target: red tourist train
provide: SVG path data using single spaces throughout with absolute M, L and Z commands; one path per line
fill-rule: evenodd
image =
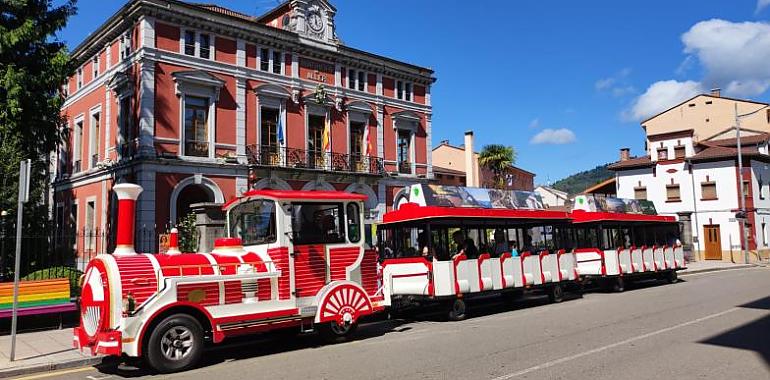
M 414 185 L 405 189 L 409 202 L 386 214 L 378 230 L 378 247 L 367 247 L 363 237 L 363 196 L 344 192 L 260 190 L 251 191 L 225 205 L 227 237 L 217 239 L 211 253 L 180 253 L 175 244 L 177 236 L 172 232 L 171 248 L 166 254 L 138 254 L 133 247 L 134 204 L 142 188 L 128 183 L 113 187 L 119 199 L 117 247 L 112 255 L 100 255 L 90 262 L 82 279 L 81 323 L 74 331 L 74 346 L 101 354 L 141 357 L 158 372 L 173 372 L 188 369 L 198 361 L 206 345 L 229 337 L 283 328 L 316 331 L 329 341 L 342 341 L 351 336 L 361 318 L 387 309 L 392 310 L 432 303 L 444 304 L 448 319 L 459 320 L 466 316 L 466 299 L 486 295 L 518 295 L 527 290 L 545 291 L 553 302 L 561 301 L 565 289 L 577 285 L 582 275 L 593 276 L 581 267 L 581 250 L 572 247 L 574 213 L 546 210 L 533 193 L 450 187 Z M 673 271 L 680 269 L 677 255 L 658 255 L 652 250 L 651 262 L 639 261 L 641 265 Z M 611 260 L 605 252 L 601 260 L 600 276 L 611 276 Z

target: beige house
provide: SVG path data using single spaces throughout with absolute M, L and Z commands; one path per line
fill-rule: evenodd
M 642 127 L 645 131 L 645 154 L 633 158 L 627 148 L 621 149 L 619 161 L 609 166 L 616 174 L 617 197 L 649 200 L 654 203 L 659 214 L 676 216 L 683 225 L 681 241 L 692 248 L 691 259 L 708 259 L 738 262 L 745 261 L 744 247 L 749 251 L 748 260 L 753 261 L 767 258 L 770 248 L 770 119 L 770 109 L 766 103 L 721 97 L 718 90 L 691 98 L 642 122 Z M 744 226 L 735 215 L 742 207 L 747 211 Z M 737 138 L 736 124 L 740 123 L 740 139 Z M 742 161 L 738 160 L 739 142 Z

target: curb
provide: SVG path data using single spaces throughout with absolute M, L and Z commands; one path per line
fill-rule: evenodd
M 55 362 L 42 363 L 5 369 L 0 369 L 0 378 L 7 378 L 36 373 L 45 372 L 80 367 L 97 365 L 102 363 L 105 357 L 98 356 L 96 357 L 88 357 L 72 359 Z
M 727 267 L 723 267 L 707 268 L 689 271 L 684 271 L 679 274 L 681 276 L 703 273 L 722 271 L 743 269 L 755 267 L 759 267 L 761 265 L 749 264 L 738 264 L 733 266 Z

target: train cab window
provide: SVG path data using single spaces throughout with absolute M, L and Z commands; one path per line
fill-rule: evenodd
M 343 217 L 343 203 L 309 203 L 292 203 L 292 228 L 293 244 L 297 245 L 312 244 L 326 244 L 341 243 L 345 241 L 345 235 Z
M 241 204 L 233 208 L 229 213 L 229 236 L 240 238 L 244 246 L 262 244 L 272 243 L 276 241 L 276 210 L 275 203 L 270 200 L 252 200 Z
M 347 220 L 347 226 L 349 241 L 352 243 L 359 243 L 361 236 L 361 232 L 360 213 L 358 204 L 354 203 L 348 203 L 346 212 Z

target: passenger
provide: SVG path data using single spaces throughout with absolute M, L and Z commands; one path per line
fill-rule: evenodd
M 466 239 L 463 231 L 459 230 L 452 233 L 452 238 L 458 249 L 458 252 L 453 255 L 452 259 L 464 254 L 468 258 L 475 258 L 478 256 L 478 252 L 472 239 Z
M 428 232 L 424 231 L 419 234 L 417 239 L 420 253 L 422 257 L 429 261 L 432 261 L 435 255 L 435 251 L 430 247 L 428 247 L 429 238 L 427 233 Z
M 504 231 L 499 229 L 494 231 L 494 239 L 495 243 L 494 250 L 495 255 L 499 257 L 503 253 L 510 252 L 510 247 L 507 241 L 505 241 Z

